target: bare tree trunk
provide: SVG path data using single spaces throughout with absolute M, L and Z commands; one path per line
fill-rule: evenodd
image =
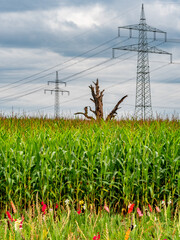
M 103 96 L 104 90 L 102 91 L 99 90 L 99 82 L 97 78 L 96 83 L 93 82 L 95 86 L 94 88 L 91 84 L 89 87 L 91 89 L 91 93 L 93 98 L 90 98 L 90 99 L 95 105 L 95 110 L 92 110 L 90 106 L 90 111 L 94 113 L 96 117 L 97 120 L 102 119 L 103 119 L 103 99 L 102 101 L 104 94 Z

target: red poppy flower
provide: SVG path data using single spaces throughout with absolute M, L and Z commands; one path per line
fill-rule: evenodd
M 129 207 L 128 213 L 131 213 L 132 212 L 135 205 L 136 204 L 130 204 Z
M 59 205 L 56 203 L 55 209 L 58 209 Z

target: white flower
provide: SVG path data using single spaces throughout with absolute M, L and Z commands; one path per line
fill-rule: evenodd
M 66 206 L 69 205 L 69 199 L 67 199 L 66 198 L 65 203 Z
M 165 200 L 162 200 L 161 204 L 164 206 L 165 204 Z
M 147 212 L 147 216 L 150 216 L 150 214 L 148 210 Z
M 20 225 L 22 220 L 21 219 L 17 219 L 15 222 L 15 231 L 16 231 L 23 228 L 22 227 L 22 225 L 20 229 Z
M 168 204 L 169 206 L 172 202 L 171 199 L 169 199 Z
M 86 208 L 85 203 L 82 207 L 85 211 Z

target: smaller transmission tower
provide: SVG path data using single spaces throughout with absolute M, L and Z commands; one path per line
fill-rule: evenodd
M 133 51 L 138 52 L 137 68 L 136 89 L 135 113 L 135 117 L 139 119 L 147 119 L 152 118 L 151 92 L 150 89 L 150 77 L 149 64 L 148 53 L 163 54 L 167 54 L 171 56 L 171 60 L 170 60 L 172 63 L 172 54 L 157 48 L 156 46 L 150 46 L 149 42 L 148 41 L 147 33 L 150 32 L 154 34 L 153 40 L 155 41 L 156 39 L 156 34 L 159 33 L 164 35 L 164 41 L 166 42 L 167 37 L 167 33 L 163 31 L 156 28 L 150 26 L 146 24 L 146 21 L 143 3 L 142 6 L 140 20 L 139 24 L 131 25 L 126 26 L 118 28 L 118 34 L 120 38 L 120 29 L 129 29 L 129 38 L 132 38 L 132 30 L 136 30 L 139 32 L 138 43 L 139 44 L 134 44 L 120 47 L 116 48 L 113 48 L 113 58 L 115 49 L 120 50 Z
M 59 118 L 60 116 L 60 110 L 59 95 L 60 91 L 62 95 L 65 92 L 67 92 L 69 96 L 69 91 L 64 90 L 59 88 L 59 84 L 65 84 L 66 87 L 66 82 L 63 82 L 58 79 L 58 71 L 56 71 L 56 80 L 54 81 L 48 81 L 48 86 L 51 83 L 55 83 L 55 89 L 45 89 L 44 92 L 45 93 L 48 91 L 50 91 L 52 95 L 52 92 L 55 92 L 55 99 L 54 110 L 54 114 L 55 118 Z

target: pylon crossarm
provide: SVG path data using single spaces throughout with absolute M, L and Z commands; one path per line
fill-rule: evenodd
M 161 30 L 150 26 L 145 23 L 141 24 L 130 25 L 122 27 L 118 27 L 118 37 L 120 37 L 120 29 L 129 29 L 129 37 L 132 38 L 132 30 L 143 31 L 149 32 L 153 32 L 154 34 L 154 40 L 156 40 L 156 33 L 160 33 L 165 35 L 165 41 L 167 41 L 167 33 Z
M 45 89 L 44 92 L 45 94 L 48 90 L 49 91 L 52 93 L 53 90 Z
M 113 50 L 123 50 L 134 51 L 138 51 L 138 44 L 132 44 L 134 45 L 120 46 L 122 47 L 113 48 Z
M 112 54 L 113 56 L 111 57 L 115 58 L 115 52 L 114 54 L 115 50 L 123 50 L 130 51 L 134 51 L 138 52 L 138 44 L 132 44 L 134 45 L 129 45 L 116 48 L 112 48 Z
M 171 55 L 171 53 L 165 51 L 157 48 L 158 47 L 152 46 L 154 47 L 148 47 L 148 52 L 152 53 L 165 54 Z
M 134 45 L 129 45 L 116 48 L 113 48 L 113 50 L 125 50 L 130 51 L 143 52 L 154 53 L 161 54 L 165 54 L 172 55 L 172 54 L 163 50 L 156 48 L 155 46 L 151 47 L 147 46 L 149 47 L 147 49 L 143 49 L 139 48 L 139 45 L 137 44 L 132 44 Z
M 60 89 L 56 89 L 52 91 L 64 93 L 65 92 L 69 94 L 69 91 L 64 90 Z
M 156 28 L 152 27 L 149 25 L 145 23 L 145 24 L 141 24 L 129 25 L 121 27 L 118 27 L 118 30 L 120 34 L 120 29 L 124 29 L 137 30 L 139 31 L 140 30 L 152 32 L 156 32 L 165 34 L 166 32 Z M 142 30 L 142 25 L 143 25 L 143 29 Z
M 57 80 L 59 81 L 48 81 L 48 86 L 50 82 L 51 83 L 60 83 L 65 84 L 66 87 L 66 82 L 61 81 Z

